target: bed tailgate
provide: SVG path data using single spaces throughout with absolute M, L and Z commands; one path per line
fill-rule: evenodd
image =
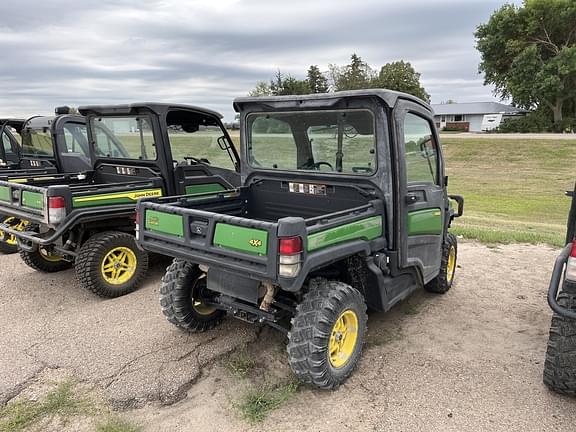
M 0 213 L 6 215 L 13 216 L 39 222 L 45 222 L 47 219 L 46 209 L 47 195 L 47 189 L 41 187 L 9 182 L 5 181 L 0 181 Z
M 142 201 L 138 205 L 139 222 L 138 227 L 138 241 L 145 249 L 155 252 L 178 257 L 198 263 L 228 269 L 257 277 L 275 279 L 277 271 L 277 238 L 278 224 L 197 209 L 185 208 L 173 205 Z

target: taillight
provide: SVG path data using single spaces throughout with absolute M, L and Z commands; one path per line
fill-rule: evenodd
M 565 277 L 568 281 L 576 282 L 576 240 L 572 242 L 571 252 L 566 264 Z
M 65 218 L 66 214 L 66 203 L 64 197 L 60 196 L 52 196 L 48 198 L 48 219 L 49 223 L 54 224 L 59 223 Z
M 283 277 L 296 277 L 301 268 L 303 246 L 302 237 L 288 237 L 279 239 L 279 275 Z
M 140 232 L 139 234 L 140 216 L 140 211 L 136 211 L 135 214 L 135 236 L 136 240 L 139 240 Z

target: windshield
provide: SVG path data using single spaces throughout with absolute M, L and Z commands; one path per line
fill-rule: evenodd
M 318 171 L 370 175 L 376 171 L 376 162 L 374 116 L 370 110 L 343 110 L 267 113 L 250 114 L 247 119 L 248 131 L 248 161 L 252 167 L 277 170 Z
M 126 116 L 122 117 L 98 117 L 91 120 L 91 129 L 95 136 L 95 148 L 96 156 L 110 158 L 145 160 L 155 160 L 157 156 L 155 143 L 150 119 L 146 116 Z
M 46 127 L 42 128 L 30 128 L 28 127 L 23 130 L 21 134 L 22 146 L 22 154 L 29 156 L 37 156 L 54 157 L 54 152 L 52 138 L 50 128 Z

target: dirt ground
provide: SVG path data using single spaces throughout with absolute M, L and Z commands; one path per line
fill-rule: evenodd
M 370 314 L 367 339 L 360 365 L 347 384 L 330 393 L 301 387 L 260 423 L 252 424 L 240 416 L 241 398 L 251 389 L 292 379 L 285 361 L 283 337 L 268 329 L 261 329 L 230 319 L 215 331 L 199 335 L 183 334 L 163 320 L 158 303 L 158 284 L 165 263 L 157 263 L 142 290 L 115 300 L 100 300 L 76 285 L 71 271 L 46 276 L 28 269 L 17 256 L 1 256 L 0 287 L 0 405 L 56 376 L 72 377 L 109 402 L 122 416 L 150 431 L 320 431 L 345 430 L 374 431 L 575 431 L 576 401 L 550 392 L 543 386 L 541 377 L 550 316 L 545 297 L 548 279 L 557 250 L 542 246 L 516 245 L 488 247 L 469 242 L 460 244 L 459 265 L 453 290 L 443 296 L 419 292 L 387 314 Z M 230 372 L 229 360 L 239 353 L 255 361 L 243 378 Z M 78 420 L 54 429 L 93 430 L 93 420 Z

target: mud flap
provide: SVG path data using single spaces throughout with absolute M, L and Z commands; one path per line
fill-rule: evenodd
M 222 270 L 222 269 L 211 267 L 208 272 L 207 284 L 207 288 L 212 291 L 221 293 L 228 296 L 249 302 L 252 304 L 258 304 L 259 294 L 259 281 L 239 276 L 236 274 Z

